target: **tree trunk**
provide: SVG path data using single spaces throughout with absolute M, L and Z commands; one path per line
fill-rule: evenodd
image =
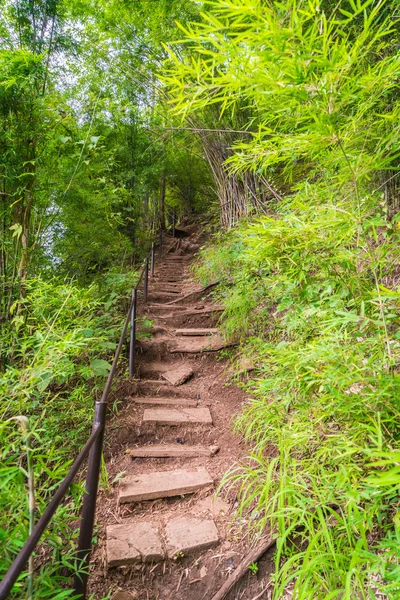
M 160 222 L 160 227 L 161 231 L 165 231 L 166 229 L 165 212 L 165 203 L 166 181 L 166 177 L 165 170 L 164 170 L 161 175 L 160 182 L 160 197 L 159 206 L 160 216 L 159 214 Z

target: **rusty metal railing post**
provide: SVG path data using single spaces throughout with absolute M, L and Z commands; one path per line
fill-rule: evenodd
M 151 249 L 151 275 L 153 279 L 155 275 L 155 244 L 153 241 Z
M 148 295 L 148 282 L 149 262 L 149 258 L 147 257 L 145 261 L 144 274 L 144 303 L 147 303 Z
M 130 337 L 130 341 L 129 364 L 129 377 L 132 378 L 134 377 L 135 367 L 135 355 L 136 333 L 136 321 L 137 299 L 137 292 L 135 287 L 132 293 L 132 310 L 131 314 Z
M 75 574 L 74 589 L 75 593 L 82 599 L 86 599 L 86 592 L 89 573 L 88 574 L 90 556 L 92 544 L 93 530 L 95 515 L 97 494 L 100 470 L 107 406 L 106 402 L 96 402 L 93 425 L 93 429 L 100 426 L 102 429 L 99 435 L 90 451 L 87 471 L 86 484 L 86 494 L 84 498 L 81 519 L 81 523 L 77 554 L 77 565 L 79 573 Z

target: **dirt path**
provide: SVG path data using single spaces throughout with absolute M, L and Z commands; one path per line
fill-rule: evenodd
M 108 430 L 106 441 L 106 468 L 111 488 L 100 490 L 98 516 L 99 542 L 92 558 L 90 592 L 99 600 L 110 594 L 114 600 L 210 600 L 242 558 L 247 549 L 241 524 L 232 520 L 236 499 L 233 492 L 215 500 L 215 492 L 223 474 L 237 462 L 245 452 L 231 428 L 232 416 L 241 409 L 246 396 L 239 388 L 228 383 L 228 361 L 213 349 L 225 346 L 216 329 L 220 312 L 210 296 L 186 295 L 199 287 L 190 278 L 189 265 L 201 241 L 196 227 L 187 228 L 188 237 L 168 240 L 149 288 L 149 300 L 141 313 L 153 322 L 152 336 L 139 344 L 136 363 L 137 381 L 129 383 L 123 408 Z M 272 570 L 270 559 L 266 559 L 257 577 L 249 573 L 227 598 L 253 599 L 263 589 L 265 573 Z

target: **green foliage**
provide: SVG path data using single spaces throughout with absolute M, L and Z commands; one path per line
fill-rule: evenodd
M 394 371 L 399 359 L 398 328 L 399 291 L 391 289 L 398 257 L 398 233 L 380 217 L 380 197 L 365 198 L 362 205 L 362 231 L 357 230 L 357 210 L 348 202 L 326 197 L 312 193 L 307 184 L 292 200 L 279 204 L 276 215 L 240 225 L 226 237 L 220 237 L 211 249 L 205 249 L 197 271 L 204 282 L 220 276 L 225 284 L 219 295 L 226 307 L 222 324 L 228 336 L 238 339 L 249 338 L 243 349 L 258 365 L 258 376 L 247 386 L 252 399 L 236 421 L 236 428 L 243 433 L 251 448 L 249 460 L 228 474 L 225 484 L 240 486 L 240 513 L 249 514 L 252 528 L 277 527 L 279 532 L 274 597 L 279 598 L 294 577 L 296 598 L 337 597 L 354 598 L 358 592 L 372 598 L 372 590 L 381 588 L 393 599 L 400 592 L 397 574 L 400 549 L 396 541 L 397 495 L 400 483 L 397 467 L 399 410 L 398 403 L 399 383 Z M 378 227 L 380 244 L 375 243 Z
M 268 187 L 293 192 L 299 182 L 329 179 L 332 184 L 346 187 L 349 194 L 361 202 L 359 186 L 372 179 L 376 185 L 381 171 L 398 168 L 398 137 L 399 107 L 397 90 L 400 71 L 400 56 L 398 48 L 398 21 L 395 2 L 328 2 L 292 0 L 276 3 L 242 0 L 229 0 L 225 2 L 210 2 L 201 24 L 182 27 L 184 52 L 170 44 L 164 80 L 171 94 L 171 102 L 176 112 L 183 118 L 208 111 L 213 105 L 221 122 L 228 118 L 233 120 L 238 112 L 242 114 L 244 135 L 224 152 L 231 172 L 236 173 L 242 182 L 249 173 L 257 174 Z
M 31 459 L 34 475 L 36 503 L 35 518 L 42 513 L 58 484 L 68 471 L 73 457 L 80 449 L 90 430 L 93 413 L 94 400 L 101 392 L 111 364 L 104 358 L 113 355 L 122 325 L 120 310 L 121 295 L 116 300 L 115 287 L 120 295 L 133 284 L 135 273 L 125 276 L 114 271 L 103 284 L 101 290 L 95 285 L 83 288 L 62 281 L 38 279 L 27 281 L 24 301 L 19 313 L 15 313 L 8 327 L 3 329 L 0 341 L 2 349 L 7 348 L 12 361 L 0 376 L 0 392 L 3 400 L 0 418 L 0 469 L 2 474 L 0 488 L 0 537 L 7 542 L 0 563 L 0 577 L 4 574 L 15 555 L 27 537 L 29 520 L 25 439 L 14 419 L 28 414 L 32 443 Z M 74 485 L 72 494 L 58 511 L 42 542 L 45 559 L 40 570 L 35 576 L 34 598 L 63 598 L 72 594 L 63 588 L 66 580 L 65 573 L 72 572 L 76 540 L 76 535 L 71 533 L 69 522 L 76 517 L 82 492 L 80 486 Z M 25 575 L 16 588 L 15 597 L 21 597 L 27 581 Z M 130 297 L 126 293 L 124 309 Z
M 204 254 L 196 272 L 204 283 L 218 277 L 224 284 L 218 295 L 225 306 L 222 323 L 226 336 L 243 342 L 242 349 L 258 365 L 256 378 L 246 386 L 251 398 L 235 424 L 249 444 L 249 458 L 227 475 L 223 485 L 236 487 L 240 495 L 239 514 L 246 517 L 252 529 L 277 528 L 277 547 L 273 597 L 279 599 L 290 589 L 296 599 L 323 598 L 400 598 L 400 542 L 398 528 L 399 383 L 397 369 L 399 359 L 398 216 L 382 193 L 382 172 L 391 167 L 394 179 L 398 170 L 398 83 L 399 79 L 398 24 L 394 16 L 395 3 L 348 2 L 292 2 L 272 3 L 231 0 L 211 3 L 201 26 L 182 27 L 187 54 L 170 52 L 170 69 L 166 77 L 176 112 L 185 116 L 204 110 L 213 102 L 223 118 L 245 104 L 248 111 L 247 130 L 254 132 L 233 145 L 227 164 L 241 178 L 250 170 L 283 191 L 270 202 L 267 216 L 242 223 L 228 236 L 221 234 Z

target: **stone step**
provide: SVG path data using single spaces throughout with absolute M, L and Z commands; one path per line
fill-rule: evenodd
M 167 552 L 168 557 L 172 559 L 189 554 L 195 551 L 204 550 L 209 548 L 218 544 L 219 538 L 217 529 L 213 520 L 206 520 L 188 516 L 174 518 L 167 522 L 165 529 L 165 533 Z
M 162 284 L 160 283 L 172 284 L 170 283 L 175 283 L 178 285 L 182 285 L 184 282 L 184 280 L 182 279 L 181 279 L 161 278 L 157 280 L 157 283 Z
M 113 567 L 135 563 L 159 561 L 164 559 L 165 553 L 158 527 L 150 522 L 137 522 L 127 523 L 107 526 L 106 530 L 107 540 L 107 557 L 108 567 Z
M 142 422 L 145 423 L 155 423 L 169 425 L 178 425 L 190 423 L 205 424 L 212 425 L 212 419 L 211 414 L 208 408 L 194 408 L 170 409 L 156 408 L 154 409 L 145 409 Z
M 159 273 L 159 277 L 169 278 L 173 278 L 178 279 L 176 278 L 184 279 L 185 277 L 185 271 L 179 267 L 177 265 L 176 267 L 166 268 L 164 267 Z
M 186 398 L 172 397 L 130 397 L 130 400 L 133 400 L 135 403 L 145 405 L 171 406 L 175 406 L 190 407 L 194 408 L 197 407 L 197 400 L 193 399 Z
M 195 470 L 181 470 L 147 473 L 139 475 L 132 475 L 121 480 L 119 495 L 119 503 L 139 502 L 149 500 L 177 496 L 192 493 L 202 488 L 213 485 L 213 480 L 208 472 L 205 468 L 201 467 Z
M 172 309 L 178 311 L 187 311 L 187 307 L 186 306 L 182 306 L 175 304 L 168 306 L 166 304 L 158 303 L 155 303 L 147 305 L 148 308 L 155 309 L 164 309 L 164 310 L 168 309 L 168 310 Z
M 163 258 L 163 262 L 166 262 L 174 260 L 179 261 L 191 260 L 191 255 L 185 254 L 187 255 L 180 253 L 181 254 L 171 253 L 167 253 Z
M 172 295 L 179 294 L 182 292 L 182 288 L 180 286 L 177 290 L 176 288 L 172 289 L 165 285 L 162 285 L 158 286 L 154 286 L 150 291 L 150 293 L 154 291 L 157 295 L 159 292 L 168 292 L 168 295 Z
M 182 314 L 185 316 L 193 316 L 202 315 L 204 316 L 211 315 L 218 312 L 223 312 L 224 308 L 207 308 L 198 310 L 192 309 L 188 309 Z M 172 313 L 167 313 L 169 314 L 159 315 L 160 318 L 163 319 L 177 318 L 179 315 Z M 165 310 L 169 310 L 169 309 L 174 307 L 174 305 L 162 305 Z M 161 305 L 160 306 L 157 308 L 161 308 Z
M 156 298 L 160 298 L 164 297 L 167 298 L 175 297 L 177 298 L 182 297 L 182 294 L 173 292 L 155 291 L 150 291 L 149 294 L 153 299 Z
M 149 522 L 124 522 L 120 524 L 107 526 L 106 530 L 107 540 L 107 563 L 109 568 L 126 565 L 148 562 L 159 562 L 165 559 L 166 555 L 172 559 L 210 548 L 219 543 L 219 537 L 214 521 L 190 516 L 181 516 L 167 521 L 165 525 L 165 551 L 159 524 Z
M 181 385 L 191 377 L 195 374 L 192 368 L 189 364 L 183 364 L 173 369 L 163 372 L 161 376 L 170 383 L 174 386 L 178 386 Z
M 219 332 L 218 328 L 188 328 L 184 329 L 177 329 L 174 333 L 178 336 L 209 336 L 218 334 Z
M 234 343 L 225 341 L 219 336 L 216 335 L 211 337 L 205 338 L 200 336 L 194 337 L 176 345 L 170 345 L 168 349 L 170 353 L 197 353 L 218 351 L 225 348 L 231 347 L 237 345 Z
M 209 457 L 215 455 L 219 450 L 218 446 L 185 445 L 179 444 L 155 444 L 153 445 L 143 446 L 131 449 L 129 449 L 129 455 L 135 458 L 167 458 L 171 457 L 182 458 L 205 456 Z

